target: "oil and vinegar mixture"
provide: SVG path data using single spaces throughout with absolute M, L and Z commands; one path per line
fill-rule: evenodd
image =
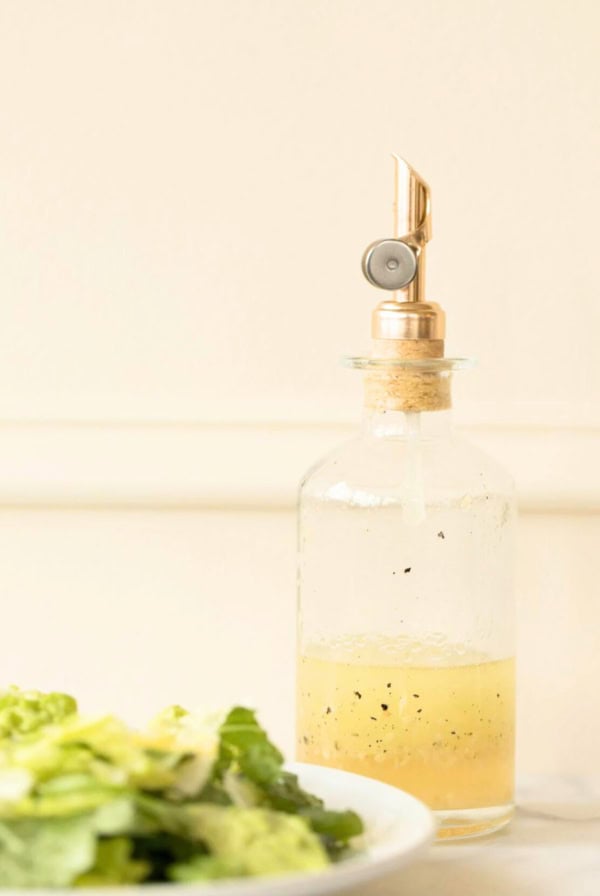
M 407 790 L 436 810 L 465 809 L 508 805 L 512 801 L 514 764 L 514 659 L 491 660 L 446 646 L 431 647 L 403 640 L 355 638 L 305 649 L 298 660 L 298 757 L 304 761 L 337 767 L 382 780 Z

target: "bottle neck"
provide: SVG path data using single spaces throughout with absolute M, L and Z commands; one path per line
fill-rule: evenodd
M 411 438 L 428 439 L 449 437 L 453 432 L 452 414 L 451 410 L 409 412 L 366 408 L 363 419 L 363 436 L 371 438 L 386 438 L 407 439 Z

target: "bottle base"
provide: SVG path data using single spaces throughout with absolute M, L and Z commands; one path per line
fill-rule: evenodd
M 444 810 L 434 812 L 438 825 L 437 840 L 442 842 L 452 840 L 466 839 L 483 836 L 494 833 L 509 824 L 514 814 L 514 804 L 506 804 L 505 805 L 481 808 L 454 810 Z

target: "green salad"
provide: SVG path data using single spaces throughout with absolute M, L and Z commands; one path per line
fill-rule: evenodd
M 176 706 L 163 711 L 144 732 L 134 731 L 114 716 L 91 718 L 80 715 L 74 698 L 64 694 L 11 689 L 0 694 L 0 887 L 38 887 L 93 886 L 166 881 L 187 882 L 323 869 L 343 855 L 351 839 L 362 832 L 361 820 L 355 812 L 326 810 L 321 799 L 302 790 L 296 776 L 284 770 L 282 753 L 270 742 L 251 709 L 236 707 L 224 716 L 204 718 Z

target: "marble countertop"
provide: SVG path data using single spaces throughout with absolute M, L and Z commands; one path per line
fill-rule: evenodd
M 518 807 L 512 824 L 497 834 L 474 840 L 434 845 L 420 862 L 385 880 L 353 892 L 354 896 L 404 896 L 600 896 L 600 780 L 540 776 L 523 779 L 518 789 Z

